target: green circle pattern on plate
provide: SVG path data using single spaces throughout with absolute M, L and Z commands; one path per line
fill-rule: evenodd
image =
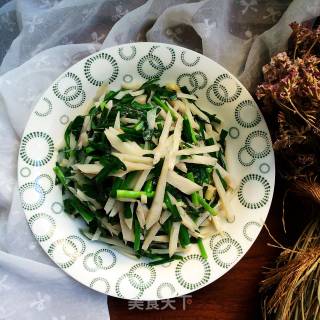
M 238 104 L 235 110 L 235 118 L 239 125 L 245 128 L 251 128 L 256 126 L 260 123 L 262 119 L 255 103 L 253 100 L 244 100 Z M 253 112 L 256 113 L 255 118 L 250 121 L 248 121 L 245 117 L 241 115 L 242 110 L 247 110 L 245 109 L 249 109 L 249 112 Z
M 218 106 L 222 106 L 223 104 L 232 102 L 236 101 L 239 97 L 242 91 L 242 89 L 238 83 L 228 74 L 224 73 L 220 75 L 214 80 L 213 84 L 208 87 L 206 94 L 207 98 L 213 105 Z M 227 81 L 230 82 L 235 86 L 234 91 L 234 92 L 229 93 L 228 89 L 226 88 L 227 84 L 223 84 Z M 214 98 L 212 95 L 213 92 Z
M 64 101 L 66 105 L 67 106 L 72 109 L 74 109 L 80 107 L 84 103 L 86 98 L 86 94 L 84 90 L 81 89 L 79 96 L 73 99 L 67 100 Z M 71 86 L 66 89 L 64 94 L 66 95 L 67 94 L 78 88 L 75 86 Z
M 262 174 L 266 174 L 269 173 L 270 169 L 271 169 L 269 164 L 265 163 L 261 163 L 263 164 L 260 164 L 259 169 Z
M 208 81 L 207 77 L 203 72 L 199 71 L 195 71 L 191 73 L 183 73 L 177 77 L 177 84 L 181 87 L 186 86 L 191 94 L 195 93 L 198 90 L 202 89 L 206 86 Z M 187 83 L 184 82 L 188 79 Z
M 164 299 L 168 297 L 162 292 L 166 289 L 168 289 L 170 290 L 170 294 L 169 297 L 175 296 L 176 294 L 176 290 L 172 283 L 164 282 L 159 285 L 157 289 L 157 297 L 160 299 Z
M 131 46 L 130 47 L 131 53 L 129 55 L 124 53 L 124 48 L 122 47 L 118 49 L 118 53 L 121 59 L 122 58 L 124 60 L 129 61 L 133 59 L 136 55 L 137 51 L 136 47 L 133 45 Z
M 51 159 L 53 155 L 54 149 L 54 144 L 52 139 L 48 134 L 44 132 L 36 131 L 37 132 L 33 132 L 29 133 L 23 137 L 20 148 L 20 152 L 19 153 L 21 158 L 28 164 L 35 167 L 42 166 L 48 163 Z M 31 151 L 27 151 L 28 145 L 31 141 L 35 141 L 33 140 L 42 140 L 46 142 L 48 148 L 47 153 L 45 157 L 41 159 L 35 159 L 31 157 L 28 153 Z
M 26 167 L 24 167 L 20 169 L 20 175 L 25 178 L 30 176 L 31 172 L 30 168 Z
M 238 153 L 238 161 L 244 166 L 250 166 L 255 162 L 255 158 L 251 156 L 248 152 L 246 147 L 241 147 Z
M 37 176 L 35 180 L 35 185 L 37 186 L 35 187 L 40 186 L 42 192 L 46 195 L 52 191 L 53 189 L 54 184 L 53 180 L 50 175 L 46 174 L 42 174 L 38 176 Z M 48 180 L 47 181 L 49 185 L 47 188 L 47 191 L 44 186 L 44 185 L 41 185 L 41 180 L 42 182 L 42 184 L 45 183 L 44 180 Z
M 234 263 L 235 263 L 238 258 L 242 255 L 243 251 L 241 245 L 235 240 L 229 237 L 227 237 L 218 241 L 215 245 L 212 250 L 213 257 L 215 262 L 221 267 L 224 268 L 228 268 Z M 228 262 L 224 261 L 222 256 L 226 253 L 231 251 L 234 247 L 236 251 L 236 255 L 232 257 L 232 261 L 228 261 Z M 225 250 L 227 249 L 222 247 L 226 245 L 228 249 L 229 250 Z
M 35 213 L 28 221 L 29 225 L 36 239 L 40 242 L 46 241 L 50 239 L 53 235 L 56 228 L 56 224 L 54 219 L 49 215 L 45 213 Z M 45 221 L 45 224 L 49 224 L 48 229 L 49 230 L 42 230 L 39 232 L 36 228 L 35 230 L 34 226 L 37 222 L 42 224 L 42 228 L 43 229 L 43 221 Z
M 229 131 L 229 135 L 232 139 L 236 139 L 240 136 L 240 132 L 238 128 L 236 127 L 230 127 Z
M 156 272 L 154 267 L 149 265 L 145 263 L 139 263 L 130 268 L 129 273 L 128 271 L 129 277 L 130 275 L 129 280 L 132 286 L 138 289 L 144 290 L 148 288 L 152 285 L 155 280 L 156 276 Z M 148 273 L 148 279 L 147 281 L 135 282 L 134 280 L 134 276 L 137 275 L 142 276 L 137 273 L 138 272 Z
M 56 214 L 59 214 L 63 212 L 63 205 L 59 202 L 56 201 L 52 203 L 51 208 L 52 212 Z
M 166 49 L 170 52 L 171 56 L 170 61 L 167 65 L 163 65 L 163 69 L 166 70 L 170 69 L 174 64 L 175 62 L 176 57 L 174 49 L 170 47 L 166 47 Z M 152 46 L 149 52 L 150 55 L 154 55 L 155 56 L 155 54 L 154 54 L 156 49 L 160 47 L 158 46 Z M 158 66 L 153 64 L 153 61 L 150 61 L 150 63 L 153 67 L 157 69 L 158 67 Z
M 110 289 L 110 285 L 108 281 L 104 278 L 100 277 L 96 277 L 98 278 L 93 279 L 90 284 L 89 286 L 94 289 L 97 284 L 102 284 L 104 288 L 102 291 L 102 292 L 106 294 L 108 293 Z
M 59 122 L 63 125 L 66 125 L 69 121 L 69 117 L 65 114 L 63 115 L 59 118 Z
M 111 250 L 107 249 L 99 249 L 94 255 L 94 261 L 97 267 L 101 269 L 107 270 L 115 266 L 116 262 L 116 257 L 115 253 Z M 111 256 L 111 262 L 108 264 L 103 264 L 103 261 L 106 259 L 101 258 L 100 254 L 107 254 L 110 259 Z
M 191 62 L 187 61 L 186 56 L 187 54 L 185 50 L 181 52 L 181 61 L 185 66 L 189 67 L 193 67 L 199 63 L 200 59 L 200 58 L 201 57 L 197 56 L 194 61 Z
M 197 254 L 192 254 L 190 255 L 185 257 L 181 260 L 178 263 L 176 267 L 175 272 L 176 278 L 179 284 L 185 288 L 192 290 L 196 289 L 208 282 L 211 272 L 210 266 L 207 260 L 206 260 L 199 255 Z M 200 280 L 199 281 L 195 283 L 189 281 L 184 278 L 183 272 L 183 268 L 189 261 L 195 261 L 200 262 L 201 266 L 202 266 L 202 270 L 197 269 L 197 273 L 198 273 L 202 272 L 201 276 L 202 276 Z
M 20 197 L 22 204 L 23 209 L 28 210 L 28 211 L 35 210 L 41 207 L 45 200 L 45 194 L 41 187 L 42 186 L 40 186 L 33 182 L 28 182 L 24 184 L 19 188 L 20 196 Z M 31 201 L 27 200 L 24 193 L 31 190 L 33 193 L 33 197 L 36 196 L 36 198 Z
M 84 240 L 80 237 L 77 235 L 71 235 L 66 238 L 66 240 L 67 240 L 64 245 L 63 248 L 68 256 L 69 254 L 67 251 L 68 246 L 67 248 L 68 241 L 70 241 L 74 243 L 77 248 L 77 253 L 76 255 L 77 257 L 83 255 L 86 249 L 86 244 Z M 71 255 L 73 255 L 72 253 Z
M 248 153 L 254 158 L 262 158 L 267 156 L 271 151 L 271 144 L 269 140 L 268 135 L 266 132 L 262 131 L 254 131 L 250 133 L 246 139 L 245 143 L 245 147 Z M 254 148 L 253 139 L 255 139 L 256 138 L 262 138 L 264 141 L 264 149 L 261 151 L 256 151 Z
M 79 77 L 75 74 L 71 72 L 68 72 L 64 75 L 54 83 L 53 87 L 53 91 L 56 96 L 60 99 L 64 101 L 66 101 L 75 100 L 82 92 L 82 83 Z M 65 87 L 63 91 L 61 91 L 61 86 Z M 72 81 L 72 84 L 69 82 Z
M 50 257 L 51 257 L 60 268 L 65 269 L 71 267 L 75 262 L 79 256 L 78 248 L 74 242 L 69 239 L 65 238 L 67 239 L 60 239 L 53 242 L 48 249 L 48 253 Z M 71 249 L 74 252 L 72 253 L 71 254 L 67 251 Z M 68 249 L 67 248 L 68 245 Z
M 83 259 L 83 265 L 86 270 L 90 272 L 95 272 L 99 270 L 101 268 L 94 262 L 95 253 L 88 253 Z M 98 257 L 99 261 L 99 265 L 102 265 L 103 261 L 101 261 L 101 257 L 99 255 Z
M 47 110 L 40 112 L 42 111 L 36 110 L 35 113 L 36 115 L 42 117 L 44 117 L 50 114 L 52 110 L 52 103 L 48 98 L 44 97 L 42 100 L 46 103 L 47 107 Z
M 123 293 L 121 289 L 121 284 L 124 280 L 129 279 L 128 284 L 130 284 L 138 282 L 143 283 L 143 279 L 138 275 L 137 274 L 133 274 L 125 273 L 119 277 L 116 283 L 115 289 L 116 293 L 119 298 L 125 298 L 126 294 Z M 138 286 L 133 286 L 138 292 L 136 293 L 138 294 L 133 297 L 130 297 L 130 299 L 139 299 L 142 295 L 144 291 L 145 290 L 137 287 Z M 135 279 L 136 282 L 133 281 L 132 278 L 136 278 Z
M 119 67 L 117 62 L 115 58 L 107 53 L 101 52 L 87 59 L 84 66 L 84 73 L 88 81 L 95 86 L 101 86 L 103 83 L 107 83 L 106 82 L 110 84 L 115 81 L 118 75 L 119 71 Z M 99 80 L 95 78 L 91 69 L 92 69 L 93 64 L 99 60 L 103 60 L 103 65 L 100 67 L 103 68 L 105 63 L 112 68 L 112 72 L 111 75 L 106 75 L 107 78 L 104 80 Z
M 171 68 L 174 64 L 176 59 L 174 50 L 172 48 L 168 47 L 167 48 L 170 54 L 170 60 L 171 61 L 166 64 L 162 61 L 162 59 L 155 54 L 156 49 L 160 47 L 158 46 L 152 46 L 148 53 L 140 58 L 137 64 L 137 70 L 139 74 L 142 78 L 150 80 L 150 79 L 157 78 L 161 77 L 165 71 Z M 147 64 L 149 64 L 149 67 L 152 67 L 152 72 L 147 68 Z
M 238 197 L 241 204 L 245 207 L 249 209 L 258 209 L 264 206 L 265 206 L 268 201 L 270 196 L 271 188 L 269 182 L 263 177 L 257 174 L 248 174 L 241 180 L 238 192 Z M 244 187 L 249 183 L 253 183 L 262 186 L 264 190 L 263 193 L 260 198 L 253 202 L 249 200 L 247 200 L 245 195 L 244 194 Z M 256 190 L 258 186 L 254 186 L 253 185 L 252 190 Z
M 127 83 L 129 83 L 133 81 L 133 79 L 132 75 L 128 74 L 125 74 L 123 77 L 123 81 Z
M 243 234 L 245 238 L 249 241 L 253 241 L 254 238 L 253 237 L 249 235 L 249 231 L 247 230 L 253 226 L 254 226 L 258 229 L 256 230 L 260 230 L 261 226 L 261 224 L 256 221 L 250 221 L 246 223 L 243 228 Z
M 210 239 L 209 245 L 211 249 L 212 251 L 215 245 L 219 240 L 227 238 L 231 238 L 230 234 L 227 232 L 223 232 L 221 235 L 220 233 L 213 235 Z M 226 251 L 221 253 L 223 253 L 227 252 L 231 247 L 232 246 L 227 246 L 224 250 Z
M 137 70 L 141 77 L 148 80 L 161 77 L 165 70 L 164 65 L 162 61 L 159 57 L 149 54 L 143 56 L 138 62 L 137 66 Z M 148 69 L 147 71 L 146 65 L 147 63 L 152 66 L 156 65 L 158 67 L 153 67 L 155 71 L 152 74 Z

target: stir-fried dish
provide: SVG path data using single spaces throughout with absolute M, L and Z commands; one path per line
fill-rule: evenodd
M 109 90 L 105 84 L 99 89 L 96 97 L 90 104 L 85 114 L 77 116 L 68 126 L 64 135 L 64 147 L 59 150 L 57 163 L 54 169 L 57 179 L 57 183 L 62 185 L 63 200 L 65 212 L 72 216 L 81 218 L 85 223 L 81 232 L 92 241 L 100 241 L 111 245 L 124 254 L 131 257 L 145 256 L 151 258 L 154 265 L 182 258 L 181 254 L 187 251 L 192 243 L 197 243 L 201 254 L 205 259 L 207 255 L 202 240 L 219 231 L 219 217 L 232 222 L 235 216 L 229 203 L 235 187 L 226 165 L 225 156 L 227 130 L 223 129 L 219 118 L 202 110 L 195 95 L 189 93 L 186 87 L 180 87 L 175 84 L 160 85 L 157 78 L 141 84 L 125 84 L 117 91 Z

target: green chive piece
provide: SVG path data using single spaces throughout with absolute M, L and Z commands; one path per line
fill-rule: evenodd
M 121 177 L 116 177 L 112 186 L 112 188 L 110 192 L 110 196 L 113 198 L 116 198 L 117 196 L 117 190 L 121 187 L 123 183 L 123 179 L 119 178 Z
M 140 240 L 141 232 L 141 227 L 139 222 L 137 218 L 135 216 L 134 221 L 134 249 L 135 251 L 139 251 L 140 250 L 140 246 L 141 238 Z
M 142 189 L 146 192 L 149 193 L 153 191 L 153 183 L 152 179 L 149 179 L 145 184 L 144 188 Z
M 209 258 L 208 257 L 207 253 L 203 244 L 203 242 L 201 238 L 198 238 L 197 241 L 198 246 L 202 257 L 205 259 Z
M 166 263 L 171 262 L 175 260 L 182 260 L 183 258 L 182 256 L 176 255 L 171 256 L 173 257 L 165 258 L 153 261 L 148 263 L 149 266 L 153 266 L 160 265 Z
M 198 192 L 195 192 L 191 194 L 192 202 L 195 206 L 198 206 L 199 205 Z M 190 181 L 194 182 L 194 176 L 192 172 L 188 172 L 186 176 L 187 176 L 187 177 Z
M 58 179 L 63 186 L 67 187 L 67 184 L 66 179 L 64 174 L 59 166 L 57 166 L 53 168 L 54 172 L 55 172 Z
M 83 204 L 75 197 L 72 197 L 70 201 L 71 206 L 78 212 L 88 225 L 94 218 L 94 216 L 90 209 L 88 208 Z
M 187 228 L 183 225 L 181 223 L 179 233 L 179 240 L 182 247 L 184 248 L 190 244 L 190 237 Z
M 168 192 L 165 192 L 164 201 L 167 208 L 172 214 L 172 221 L 181 221 L 181 218 L 176 206 L 172 204 L 172 203 L 168 194 Z
M 130 203 L 126 202 L 125 204 L 124 202 L 124 216 L 127 220 L 128 219 L 132 218 L 132 212 L 130 207 Z
M 183 135 L 187 142 L 191 143 L 195 143 L 195 145 L 198 141 L 196 134 L 192 127 L 190 122 L 187 116 L 184 116 L 183 123 Z
M 136 125 L 135 123 L 134 129 L 137 131 L 141 131 L 144 127 L 144 121 L 140 120 L 142 121 L 139 121 Z
M 169 112 L 170 112 L 173 119 L 174 120 L 178 119 L 177 118 L 175 113 L 171 107 L 170 107 L 165 103 L 158 97 L 154 95 L 152 98 L 152 101 L 156 103 L 158 105 L 165 111 L 168 113 Z
M 229 189 L 228 188 L 228 185 L 224 178 L 222 176 L 219 170 L 217 169 L 216 168 L 216 172 L 225 190 Z
M 212 215 L 215 216 L 218 214 L 215 210 L 216 209 L 212 208 L 199 194 L 198 199 L 202 207 Z
M 148 197 L 148 198 L 152 198 L 154 196 L 155 192 L 151 192 L 149 193 L 142 191 L 136 191 L 128 190 L 118 189 L 116 192 L 116 196 L 119 200 L 119 198 L 124 198 L 137 199 L 144 195 Z

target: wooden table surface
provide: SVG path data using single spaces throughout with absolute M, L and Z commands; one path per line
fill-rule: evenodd
M 244 257 L 235 267 L 221 278 L 204 288 L 192 293 L 192 297 L 187 302 L 185 311 L 182 306 L 182 300 L 176 299 L 174 306 L 176 310 L 168 308 L 162 310 L 139 310 L 136 308 L 129 310 L 130 305 L 127 300 L 110 297 L 108 300 L 111 320 L 151 319 L 153 320 L 164 319 L 168 320 L 173 319 L 194 320 L 199 319 L 222 320 L 261 320 L 260 309 L 259 283 L 262 278 L 263 267 L 270 265 L 279 254 L 279 250 L 273 247 L 268 246 L 272 241 L 266 229 L 264 227 L 258 238 Z M 280 190 L 277 186 L 269 215 L 266 223 L 273 236 L 283 242 L 284 236 L 281 222 L 282 206 L 282 196 Z M 163 306 L 159 302 L 159 307 Z M 144 306 L 146 308 L 146 302 Z

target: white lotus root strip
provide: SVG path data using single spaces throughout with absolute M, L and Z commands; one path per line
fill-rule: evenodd
M 140 163 L 152 165 L 153 163 L 153 159 L 149 157 L 138 156 L 133 154 L 128 154 L 122 153 L 112 152 L 112 156 L 113 155 L 117 157 L 122 161 L 128 161 L 136 163 Z
M 146 181 L 149 174 L 151 170 L 152 169 L 148 169 L 148 170 L 141 171 L 139 174 L 139 176 L 136 182 L 136 183 L 133 188 L 134 191 L 141 191 L 142 188 Z
M 73 168 L 77 169 L 83 173 L 86 174 L 97 175 L 103 168 L 104 167 L 100 164 L 75 164 L 74 163 Z
M 118 110 L 115 120 L 114 125 L 114 129 L 118 131 L 119 130 L 120 130 L 121 123 L 120 122 L 120 113 Z
M 224 188 L 219 177 L 215 171 L 213 171 L 213 177 L 214 183 L 217 189 L 217 191 L 220 197 L 221 202 L 225 211 L 228 222 L 233 222 L 235 218 L 235 215 L 232 208 L 230 203 L 227 198 L 226 195 Z
M 134 102 L 135 101 L 141 104 L 146 104 L 147 100 L 147 95 L 143 94 L 144 95 L 140 95 L 134 98 Z
M 193 114 L 198 116 L 205 121 L 205 122 L 210 123 L 210 120 L 207 115 L 202 112 L 195 104 L 191 103 L 190 104 L 187 100 L 185 103 L 187 104 L 190 110 Z
M 145 218 L 147 214 L 148 210 L 148 208 L 143 204 L 139 201 L 138 202 L 136 211 L 137 217 L 137 218 L 142 229 L 145 225 Z
M 188 158 L 181 160 L 181 162 L 186 163 L 202 164 L 205 165 L 215 166 L 217 162 L 217 159 L 209 156 L 205 156 L 193 155 L 189 158 Z
M 109 214 L 113 207 L 116 201 L 114 198 L 110 197 L 109 197 L 104 207 L 104 209 L 107 215 L 108 214 Z
M 168 157 L 166 157 L 164 161 L 159 179 L 157 185 L 154 198 L 147 217 L 146 222 L 146 228 L 148 229 L 155 223 L 159 220 L 161 213 L 162 209 L 162 205 L 164 198 L 165 191 L 167 179 L 167 175 L 169 170 L 168 163 Z
M 159 236 L 155 236 L 153 240 L 154 242 L 167 243 L 169 242 L 169 236 L 167 235 L 157 235 Z
M 185 114 L 186 112 L 186 107 L 184 103 L 180 100 L 176 99 L 178 100 L 174 100 L 170 101 L 171 106 L 173 107 L 175 111 L 182 113 L 180 114 Z
M 161 226 L 159 223 L 155 223 L 150 230 L 149 230 L 145 239 L 142 246 L 142 249 L 146 251 L 149 247 L 151 243 L 154 239 L 154 238 L 159 230 L 160 230 Z
M 184 155 L 203 154 L 208 153 L 215 152 L 219 151 L 220 147 L 218 144 L 214 144 L 216 145 L 207 146 L 195 147 L 184 149 L 179 150 L 176 154 L 178 156 Z
M 109 91 L 107 83 L 104 83 L 97 89 L 96 94 L 94 98 L 94 101 L 98 101 L 99 104 L 98 105 L 103 101 L 104 97 L 108 92 Z
M 172 213 L 170 211 L 166 210 L 162 212 L 159 222 L 160 222 L 160 224 L 166 223 L 164 222 L 170 217 Z
M 176 152 L 178 151 L 180 142 L 181 142 L 181 136 L 183 124 L 182 117 L 178 118 L 174 129 L 173 138 L 172 147 L 169 153 L 169 170 L 173 170 L 176 163 Z
M 168 250 L 170 258 L 177 250 L 178 242 L 178 240 L 179 232 L 181 223 L 179 222 L 174 222 L 172 225 L 170 232 L 169 243 L 169 250 Z
M 195 121 L 193 116 L 188 106 L 186 105 L 185 104 L 185 108 L 186 112 L 185 113 L 190 123 L 192 128 L 198 130 L 199 128 L 199 124 Z
M 123 160 L 123 164 L 124 163 L 126 167 L 128 172 L 135 171 L 151 170 L 154 167 L 152 166 L 144 163 L 132 162 Z
M 195 100 L 199 99 L 194 95 L 188 94 L 181 92 L 177 92 L 177 97 L 181 99 L 186 99 Z
M 175 167 L 185 173 L 189 172 L 188 171 L 186 164 L 182 162 L 177 162 L 179 163 L 176 163 Z
M 134 240 L 134 235 L 133 230 L 129 229 L 125 221 L 125 219 L 123 211 L 123 204 L 119 202 L 118 201 L 119 205 L 119 216 L 121 229 L 123 237 L 123 239 L 125 242 L 129 241 L 133 242 Z
M 135 81 L 127 83 L 122 83 L 121 87 L 126 90 L 137 90 L 141 87 L 142 83 L 138 82 L 133 82 Z
M 167 177 L 167 182 L 182 192 L 186 194 L 190 195 L 193 193 L 202 189 L 202 187 L 194 182 L 180 175 L 174 171 L 169 171 Z
M 157 113 L 156 108 L 154 109 L 152 109 L 147 112 L 147 118 L 148 128 L 150 129 L 154 129 L 155 127 Z
M 160 159 L 166 144 L 166 140 L 168 139 L 169 133 L 170 128 L 172 123 L 172 118 L 170 113 L 169 111 L 166 115 L 166 116 L 163 129 L 157 146 L 154 150 L 154 161 L 153 159 L 154 164 L 158 163 Z
M 183 208 L 184 207 L 180 206 L 174 196 L 172 196 L 169 192 L 169 197 L 172 203 L 172 204 L 176 205 L 178 211 L 182 220 L 182 224 L 184 224 L 189 230 L 195 232 L 197 229 L 198 231 L 198 226 L 196 224 L 192 219 L 186 212 Z
M 132 154 L 139 155 L 141 156 L 145 154 L 150 153 L 150 150 L 146 150 L 142 149 L 136 142 L 129 141 L 131 142 L 123 142 L 114 132 L 113 133 L 111 128 L 107 128 L 109 129 L 105 129 L 105 134 L 106 136 L 113 148 L 117 150 L 122 153 Z
M 226 182 L 227 182 L 228 186 L 232 189 L 236 189 L 236 185 L 230 173 L 223 168 L 219 163 L 216 163 L 215 168 L 219 170 L 219 172 Z

